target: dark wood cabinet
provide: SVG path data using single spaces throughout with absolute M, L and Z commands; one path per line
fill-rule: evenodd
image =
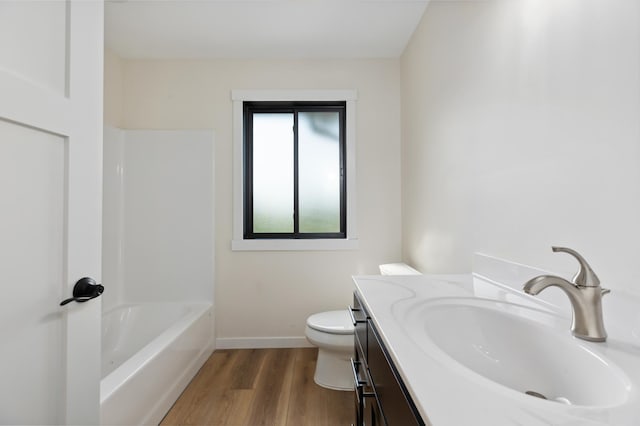
M 383 426 L 386 424 L 383 419 L 377 400 L 375 397 L 364 399 L 363 404 L 363 425 L 379 426 Z
M 355 356 L 352 363 L 355 386 L 355 412 L 356 426 L 399 426 L 425 425 L 392 362 L 375 326 L 371 320 L 369 315 L 355 292 L 353 305 L 350 309 L 355 328 Z

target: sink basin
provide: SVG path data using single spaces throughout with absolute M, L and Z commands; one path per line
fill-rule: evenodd
M 612 406 L 624 403 L 629 398 L 630 383 L 623 372 L 593 349 L 595 344 L 580 343 L 570 335 L 569 320 L 546 311 L 522 305 L 477 298 L 440 298 L 393 310 L 399 314 L 398 320 L 402 321 L 410 338 L 428 354 L 458 373 L 470 374 L 475 381 L 483 381 L 490 386 L 500 385 L 523 396 L 528 393 L 531 399 L 545 403 L 554 402 L 581 406 L 600 407 Z

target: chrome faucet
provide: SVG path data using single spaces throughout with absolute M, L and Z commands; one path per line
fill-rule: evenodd
M 536 295 L 549 286 L 556 286 L 563 290 L 569 297 L 573 310 L 573 317 L 571 329 L 573 335 L 582 339 L 595 342 L 604 342 L 607 337 L 603 322 L 602 309 L 602 296 L 610 292 L 610 290 L 601 288 L 599 279 L 584 258 L 574 250 L 562 247 L 552 247 L 553 252 L 565 252 L 575 257 L 580 265 L 578 271 L 570 282 L 561 277 L 550 275 L 541 275 L 526 282 L 523 289 L 527 294 Z

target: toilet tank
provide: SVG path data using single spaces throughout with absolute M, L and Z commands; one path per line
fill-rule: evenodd
M 418 271 L 405 263 L 389 263 L 387 264 L 383 264 L 379 265 L 380 274 L 383 275 L 423 275 Z

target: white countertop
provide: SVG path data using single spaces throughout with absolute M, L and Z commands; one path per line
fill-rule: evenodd
M 499 285 L 484 276 L 464 275 L 364 276 L 354 277 L 356 288 L 418 409 L 425 420 L 436 426 L 565 425 L 640 425 L 640 402 L 637 385 L 640 381 L 640 338 L 637 329 L 625 330 L 617 323 L 611 326 L 606 305 L 604 315 L 610 337 L 606 343 L 593 343 L 580 340 L 575 340 L 590 351 L 614 362 L 623 369 L 629 379 L 627 388 L 629 392 L 626 401 L 613 406 L 573 406 L 531 397 L 485 378 L 452 360 L 444 361 L 442 355 L 425 349 L 425 345 L 418 345 L 403 321 L 404 311 L 422 302 L 445 297 L 479 297 L 535 306 L 539 309 L 555 312 L 557 323 L 552 326 L 570 337 L 570 311 L 560 312 L 566 308 L 540 302 L 523 293 Z

